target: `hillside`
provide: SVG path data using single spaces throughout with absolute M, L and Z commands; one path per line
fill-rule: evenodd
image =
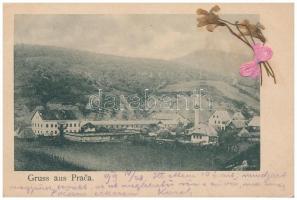
M 238 107 L 248 106 L 259 112 L 259 85 L 253 81 L 236 78 L 236 82 L 233 77 L 228 74 L 222 74 L 215 71 L 209 72 L 205 66 L 215 66 L 216 59 L 212 59 L 205 61 L 200 65 L 183 64 L 182 62 L 140 58 L 133 58 L 100 54 L 89 52 L 48 46 L 28 45 L 20 44 L 22 45 L 15 45 L 14 52 L 15 88 L 15 121 L 16 127 L 24 126 L 29 124 L 32 111 L 38 106 L 48 106 L 52 104 L 67 105 L 72 105 L 81 111 L 85 117 L 92 117 L 98 119 L 107 118 L 136 118 L 147 117 L 151 111 L 138 110 L 133 113 L 129 110 L 124 111 L 104 110 L 94 114 L 86 108 L 89 95 L 97 94 L 98 88 L 103 89 L 105 95 L 136 95 L 143 100 L 145 89 L 149 89 L 149 93 L 159 99 L 164 94 L 172 96 L 181 91 L 185 91 L 187 95 L 190 95 L 191 90 L 197 88 L 204 87 L 208 88 L 209 95 L 213 96 L 214 103 L 223 101 Z M 190 82 L 194 84 L 187 88 L 186 85 Z M 123 106 L 127 108 L 128 102 L 124 102 Z M 117 100 L 116 104 L 120 104 Z
M 207 50 L 198 50 L 190 53 L 181 57 L 174 59 L 174 61 L 183 64 L 187 64 L 195 67 L 199 66 L 199 68 L 208 71 L 217 73 L 230 74 L 239 75 L 239 68 L 241 64 L 251 60 L 252 56 L 252 55 L 239 54 L 233 53 L 228 53 L 221 51 L 215 50 L 211 50 L 205 49 Z

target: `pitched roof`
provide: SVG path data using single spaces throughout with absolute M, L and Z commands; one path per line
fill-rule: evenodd
M 40 110 L 36 111 L 39 112 L 42 119 L 45 120 L 76 120 L 78 119 L 73 111 L 69 110 Z
M 84 124 L 82 127 L 85 128 L 93 128 L 97 127 L 93 124 L 89 122 L 89 123 Z
M 232 118 L 234 120 L 245 120 L 245 118 L 241 112 L 238 112 L 234 113 L 234 114 Z
M 212 117 L 215 116 L 219 118 L 220 118 L 221 121 L 229 121 L 231 119 L 229 113 L 225 110 L 218 110 L 213 113 Z
M 248 129 L 247 131 L 244 127 L 238 134 L 239 137 L 250 137 L 250 133 L 248 131 Z
M 197 127 L 193 129 L 191 134 L 199 134 L 211 136 L 218 136 L 218 134 L 216 130 L 211 126 L 207 124 L 201 123 L 197 125 Z
M 246 124 L 244 120 L 234 120 L 230 122 L 234 125 L 235 128 L 243 128 L 247 125 Z
M 248 126 L 259 127 L 260 127 L 260 117 L 258 116 L 254 116 L 250 122 L 249 122 Z

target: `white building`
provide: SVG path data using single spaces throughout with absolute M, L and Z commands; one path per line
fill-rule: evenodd
M 65 132 L 79 132 L 80 128 L 80 121 L 76 118 L 74 113 L 72 111 L 66 110 L 39 110 L 34 113 L 34 114 L 31 120 L 31 124 L 32 130 L 35 135 L 54 136 L 58 135 L 59 133 L 59 124 L 64 124 L 66 127 Z
M 258 116 L 254 116 L 250 122 L 248 123 L 248 127 L 253 129 L 256 130 L 260 129 L 260 117 Z
M 232 119 L 233 120 L 246 120 L 246 119 L 241 112 L 237 112 L 233 114 Z
M 176 128 L 179 123 L 183 123 L 187 121 L 185 118 L 180 115 L 176 114 L 171 115 L 163 114 L 154 115 L 154 119 L 144 120 L 81 120 L 76 117 L 77 116 L 74 111 L 66 110 L 37 110 L 34 114 L 31 120 L 32 122 L 32 130 L 35 135 L 51 136 L 55 136 L 59 134 L 59 124 L 65 124 L 66 127 L 65 132 L 68 133 L 76 133 L 81 132 L 82 126 L 84 132 L 96 132 L 96 126 L 111 129 L 123 129 L 136 130 L 138 131 L 144 128 L 147 128 L 152 125 L 157 125 L 163 128 L 169 129 Z
M 218 138 L 218 134 L 216 130 L 214 128 L 207 124 L 200 124 L 197 126 L 194 127 L 196 128 L 192 131 L 191 138 L 191 142 L 194 143 L 201 143 L 203 144 L 216 143 Z
M 86 132 L 84 133 L 89 132 L 96 132 L 96 128 L 94 124 L 93 126 L 93 124 L 89 122 L 90 123 L 87 123 L 82 126 L 81 127 L 81 132 Z
M 192 143 L 199 143 L 203 144 L 216 143 L 218 140 L 218 134 L 216 130 L 211 125 L 203 123 L 200 123 L 200 108 L 196 106 L 195 109 L 195 115 L 194 128 L 190 130 L 191 139 L 190 137 L 190 139 Z
M 221 130 L 223 130 L 225 129 L 227 124 L 231 121 L 231 118 L 229 114 L 226 110 L 219 110 L 215 111 L 209 119 L 209 125 Z

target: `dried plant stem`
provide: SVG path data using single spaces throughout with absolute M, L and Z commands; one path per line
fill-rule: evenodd
M 260 63 L 263 64 L 264 67 L 267 75 L 269 78 L 271 74 L 269 70 L 265 64 L 264 63 Z
M 238 31 L 245 40 L 245 41 L 249 43 L 248 39 L 247 39 L 240 29 L 238 24 L 236 22 L 236 25 L 235 25 Z
M 250 42 L 241 30 L 239 26 L 245 26 L 250 36 L 251 43 L 255 45 L 256 44 L 250 29 L 247 25 L 238 23 L 238 21 L 237 21 L 234 23 L 228 21 L 220 18 L 219 19 L 218 21 L 221 23 L 222 26 L 228 27 L 227 28 L 230 32 L 233 35 L 243 42 L 252 49 L 253 49 L 252 45 L 251 46 Z M 260 69 L 260 75 L 261 73 L 260 81 L 262 86 L 263 80 L 262 74 L 263 68 L 263 66 L 269 78 L 271 76 L 274 80 L 275 85 L 276 83 L 276 78 L 273 70 L 268 61 L 265 62 L 261 62 L 259 63 Z M 240 35 L 239 35 L 235 32 L 233 30 L 231 27 L 231 26 L 235 26 Z M 264 37 L 262 33 L 260 32 L 259 34 Z M 265 44 L 265 42 L 262 43 Z
M 244 40 L 232 30 L 232 29 L 228 24 L 224 23 L 224 26 L 228 28 L 228 29 L 231 33 L 232 34 L 237 37 L 237 38 L 243 42 L 248 46 L 251 48 L 253 47 L 249 44 L 249 43 Z
M 267 64 L 268 68 L 269 68 L 272 74 L 273 80 L 274 78 L 274 82 L 276 85 L 277 80 L 276 82 L 276 77 L 274 72 L 271 66 L 267 60 L 265 63 L 264 61 L 264 65 Z
M 255 43 L 255 42 L 253 38 L 252 34 L 248 26 L 246 26 L 247 29 L 249 33 L 251 39 L 253 43 L 254 45 Z
M 259 63 L 260 69 L 260 83 L 262 87 L 263 78 L 262 73 L 262 63 Z
M 239 26 L 243 26 L 247 28 L 251 37 L 251 39 L 255 45 L 255 42 L 253 38 L 252 37 L 251 31 L 250 30 L 248 26 L 244 24 L 238 23 L 238 21 L 235 22 L 237 23 L 233 23 L 226 20 L 220 18 L 219 20 L 222 22 L 226 23 L 233 26 L 236 26 L 238 30 L 242 35 L 244 37 L 245 37 L 241 30 L 240 31 Z

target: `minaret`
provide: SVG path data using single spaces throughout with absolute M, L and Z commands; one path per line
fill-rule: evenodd
M 195 105 L 194 110 L 195 108 L 195 112 L 194 127 L 196 129 L 198 129 L 200 121 L 200 107 L 197 105 Z

